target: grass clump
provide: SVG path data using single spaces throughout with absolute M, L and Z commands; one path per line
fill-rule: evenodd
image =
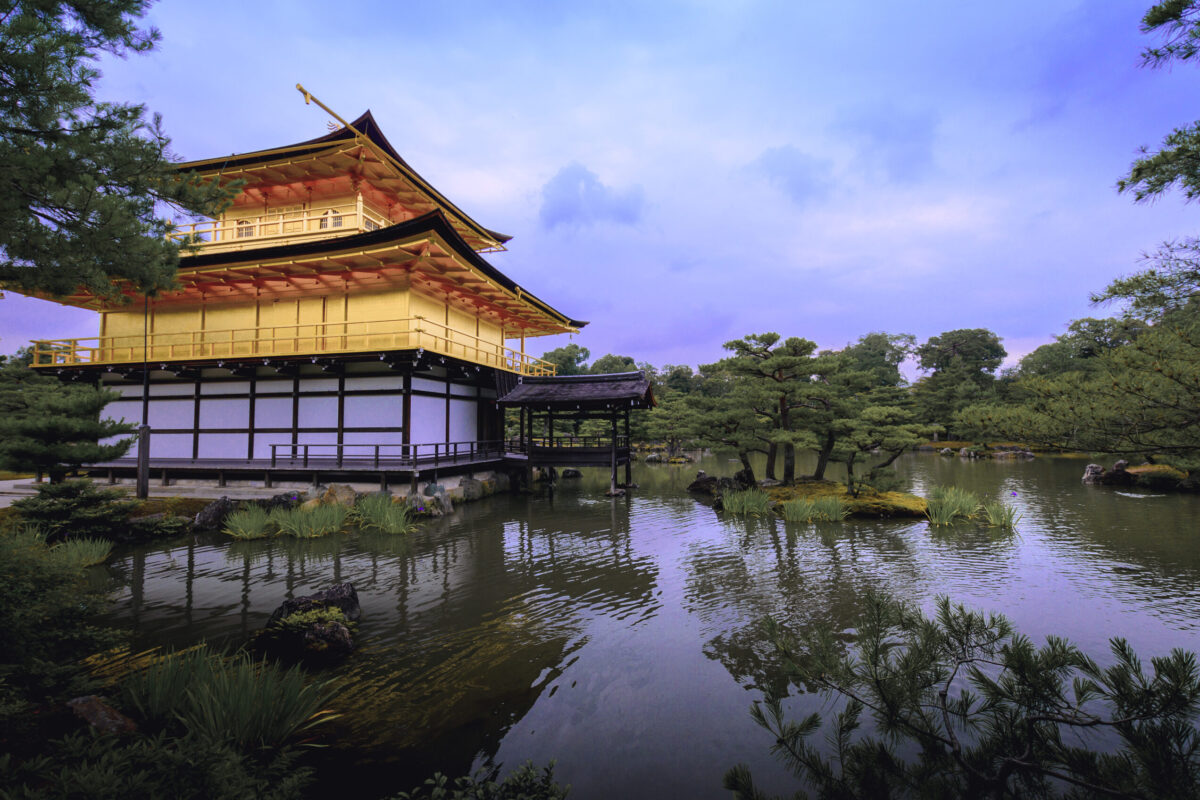
M 224 533 L 238 540 L 246 540 L 266 538 L 270 536 L 275 532 L 276 528 L 272 523 L 272 516 L 266 509 L 256 504 L 250 504 L 231 513 L 225 518 Z
M 765 516 L 771 512 L 771 500 L 768 494 L 759 489 L 752 488 L 741 491 L 726 491 L 722 497 L 722 506 L 724 510 L 732 514 L 742 516 Z
M 1016 508 L 1002 502 L 994 503 L 984 503 L 981 510 L 983 518 L 989 527 L 1013 530 L 1020 517 L 1016 512 Z
M 359 527 L 365 530 L 375 530 L 389 534 L 407 534 L 416 528 L 411 519 L 413 510 L 407 504 L 395 503 L 390 495 L 379 493 L 359 496 L 350 514 L 352 521 Z
M 269 518 L 278 528 L 280 533 L 298 538 L 314 538 L 327 535 L 341 531 L 347 522 L 349 509 L 337 504 L 319 505 L 309 511 L 299 508 L 276 508 L 270 512 Z
M 107 560 L 113 550 L 110 542 L 104 540 L 83 538 L 85 539 L 70 539 L 52 547 L 50 551 L 52 556 L 76 567 L 87 567 L 100 564 Z
M 333 606 L 325 606 L 297 612 L 280 619 L 274 624 L 285 631 L 302 633 L 314 624 L 339 623 L 353 630 L 356 624 L 348 619 L 341 609 Z
M 960 520 L 968 520 L 974 518 L 978 512 L 980 505 L 979 499 L 974 493 L 955 487 L 937 487 L 931 493 L 927 501 L 926 515 L 931 524 L 937 526 L 948 525 Z
M 280 747 L 315 726 L 334 718 L 334 714 L 323 707 L 329 698 L 324 683 L 308 683 L 300 667 L 283 668 L 242 655 L 226 658 L 200 647 L 188 652 L 168 655 L 125 681 L 123 687 L 124 697 L 150 727 L 228 744 L 244 753 Z
M 849 510 L 841 497 L 829 495 L 813 497 L 798 497 L 783 503 L 781 507 L 784 518 L 788 521 L 801 523 L 824 522 L 834 522 L 843 520 L 850 514 Z

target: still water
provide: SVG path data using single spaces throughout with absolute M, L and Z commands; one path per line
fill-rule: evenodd
M 752 723 L 747 709 L 776 676 L 771 650 L 759 632 L 767 615 L 795 628 L 819 624 L 849 630 L 865 590 L 884 590 L 930 610 L 937 595 L 1005 615 L 1039 643 L 1047 634 L 1062 634 L 1105 663 L 1109 636 L 1124 635 L 1144 658 L 1178 647 L 1200 651 L 1200 497 L 1151 495 L 1087 487 L 1079 482 L 1085 461 L 1058 458 L 1016 463 L 912 455 L 897 465 L 910 490 L 922 495 L 935 485 L 956 485 L 1015 504 L 1022 516 L 1015 536 L 968 524 L 933 530 L 923 521 L 856 521 L 818 526 L 720 516 L 685 492 L 697 469 L 730 475 L 739 465 L 717 456 L 685 467 L 638 465 L 631 498 L 606 499 L 607 475 L 599 470 L 531 496 L 498 496 L 471 504 L 407 537 L 355 534 L 308 541 L 278 540 L 238 543 L 213 535 L 119 553 L 110 568 L 118 589 L 113 621 L 134 631 L 135 647 L 186 646 L 201 640 L 233 646 L 243 643 L 284 599 L 348 580 L 356 586 L 363 610 L 357 654 L 327 676 L 338 682 L 340 718 L 321 757 L 342 767 L 353 752 L 355 783 L 384 793 L 410 788 L 435 770 L 460 775 L 482 765 L 556 762 L 556 778 L 572 785 L 572 798 L 726 797 L 720 778 L 736 762 L 749 763 L 761 788 L 777 794 L 798 787 L 769 754 L 770 736 Z M 800 696 L 791 701 L 796 715 L 832 707 L 818 696 Z

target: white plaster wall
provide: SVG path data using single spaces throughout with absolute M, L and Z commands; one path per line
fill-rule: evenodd
M 292 398 L 269 397 L 269 398 L 255 397 L 255 428 L 290 428 L 292 424 Z
M 450 442 L 457 442 L 475 441 L 477 437 L 477 406 L 474 400 L 468 401 L 452 400 L 450 404 Z
M 243 399 L 202 399 L 200 405 L 200 430 L 219 428 L 243 428 L 249 426 L 249 398 Z M 203 443 L 200 448 L 203 456 Z
M 335 378 L 301 378 L 299 385 L 299 392 L 332 391 L 337 391 L 338 387 L 338 380 Z
M 261 380 L 257 382 L 255 391 L 257 395 L 276 393 L 285 393 L 290 394 L 294 383 L 290 380 L 282 380 L 274 379 L 272 380 Z
M 476 392 L 476 388 L 472 386 L 461 385 L 457 384 L 451 384 L 451 395 L 475 397 Z
M 188 434 L 157 434 L 152 431 L 150 441 L 150 455 L 151 459 L 170 458 L 179 458 L 190 459 L 192 455 L 192 436 Z M 125 457 L 136 457 L 136 444 Z
M 336 427 L 338 402 L 336 397 L 302 397 L 299 400 L 297 416 L 299 428 L 326 427 Z
M 149 403 L 148 422 L 152 429 L 190 429 L 194 427 L 194 402 L 190 399 L 184 400 L 154 399 Z
M 346 427 L 400 427 L 403 423 L 403 415 L 402 396 L 354 396 L 345 398 L 344 421 Z
M 412 379 L 412 389 L 415 390 L 436 392 L 440 393 L 444 393 L 446 384 L 442 381 L 433 380 L 414 376 Z
M 162 396 L 193 396 L 195 388 L 193 384 L 163 384 L 153 385 L 149 385 L 149 394 L 151 397 Z M 140 397 L 141 393 L 141 386 L 137 387 L 123 387 L 132 390 L 129 394 Z
M 199 458 L 240 459 L 245 459 L 247 444 L 247 434 L 219 434 L 201 433 L 199 437 L 198 450 Z
M 269 459 L 271 456 L 270 444 L 288 444 L 290 441 L 290 433 L 271 433 L 267 434 L 254 434 L 254 458 L 259 459 Z M 277 447 L 277 452 L 280 458 L 288 457 L 291 452 Z
M 403 378 L 399 376 L 378 376 L 376 377 L 346 377 L 345 382 L 345 387 L 347 391 L 388 389 L 398 391 L 403 389 Z
M 248 394 L 250 387 L 250 381 L 221 381 L 223 382 L 201 383 L 201 395 L 222 394 Z
M 410 442 L 414 444 L 445 442 L 445 408 L 446 404 L 444 399 L 418 396 L 412 396 L 410 410 L 411 418 L 411 425 Z
M 141 401 L 140 400 L 119 400 L 109 403 L 104 410 L 104 418 L 118 421 L 123 420 L 130 423 L 139 424 L 141 419 Z

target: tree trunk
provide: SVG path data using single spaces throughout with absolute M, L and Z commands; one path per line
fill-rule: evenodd
M 748 452 L 744 450 L 738 450 L 738 456 L 744 470 L 751 479 L 752 481 L 756 482 L 754 476 L 753 468 L 750 461 Z
M 765 470 L 767 480 L 776 480 L 775 468 L 777 448 L 775 441 L 768 444 L 767 454 L 767 458 Z
M 824 444 L 818 452 L 817 464 L 813 476 L 814 480 L 822 480 L 824 476 L 836 439 L 834 433 L 828 433 Z
M 788 485 L 795 483 L 795 470 L 796 462 L 794 445 L 790 442 L 783 445 L 783 482 Z

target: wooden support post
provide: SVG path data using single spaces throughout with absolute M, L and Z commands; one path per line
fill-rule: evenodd
M 633 455 L 632 446 L 630 435 L 630 411 L 626 408 L 625 415 L 625 426 L 624 424 L 627 453 L 625 468 L 625 480 L 626 490 L 632 486 L 632 459 Z
M 168 472 L 165 468 L 162 470 L 161 481 L 161 486 L 165 487 L 170 485 L 168 476 Z
M 224 470 L 218 470 L 218 487 L 226 487 L 226 478 Z
M 611 468 L 610 491 L 610 495 L 616 495 L 617 489 L 617 423 L 615 411 L 611 417 Z
M 380 492 L 389 492 L 389 487 L 388 478 L 386 472 L 380 472 Z
M 107 472 L 107 477 L 108 481 L 107 481 L 110 485 L 116 483 L 116 480 L 113 469 L 109 469 Z
M 272 480 L 270 471 L 266 471 L 264 474 L 264 488 L 273 488 Z
M 148 499 L 149 473 L 149 458 L 150 438 L 151 434 L 149 425 L 143 424 L 138 427 L 137 484 L 136 493 L 137 499 Z

